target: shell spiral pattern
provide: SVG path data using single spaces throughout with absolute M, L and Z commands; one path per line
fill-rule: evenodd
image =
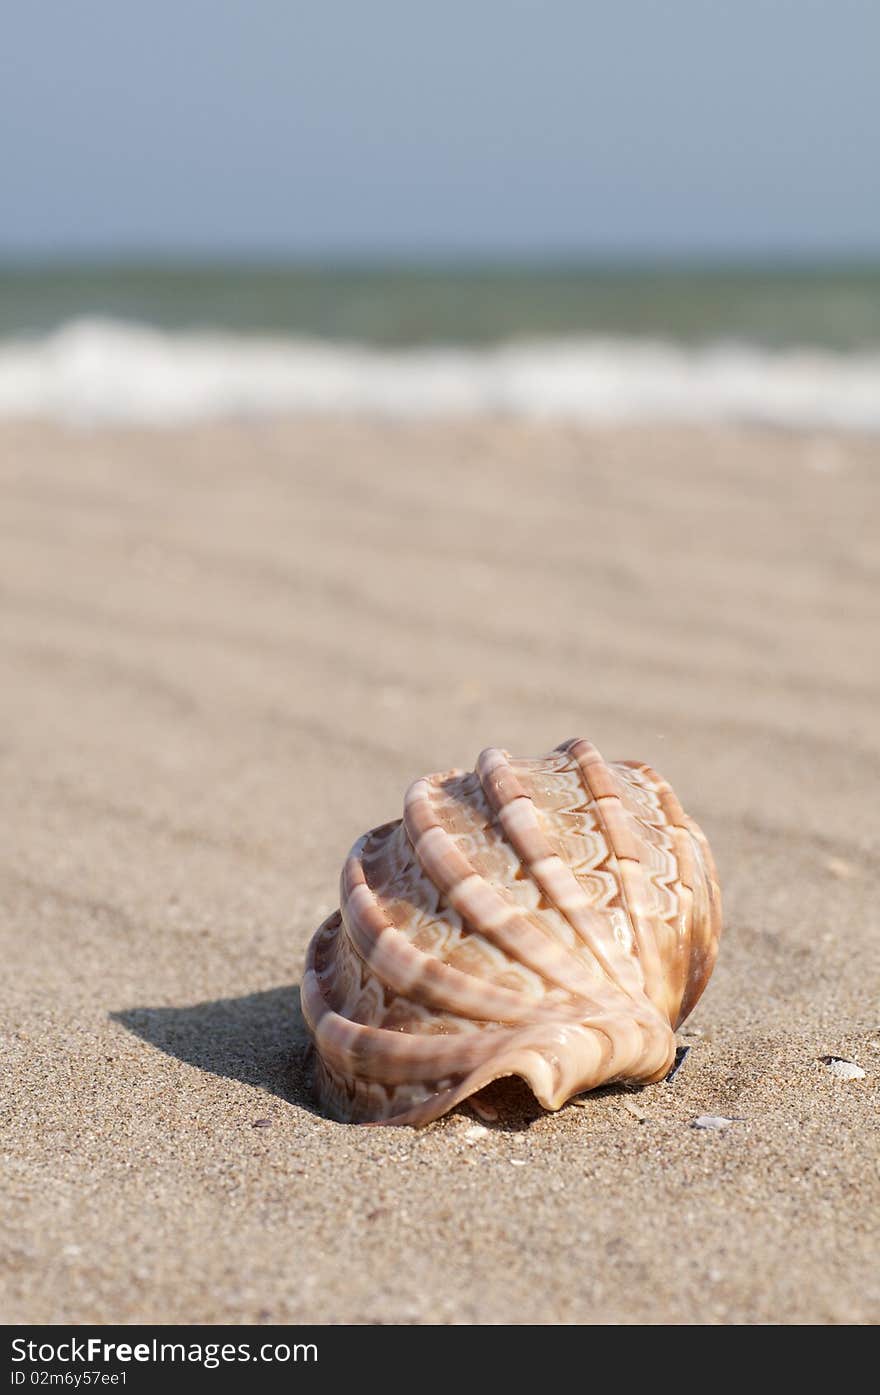
M 341 907 L 317 930 L 311 943 L 302 988 L 303 1011 L 314 1042 L 317 1093 L 324 1110 L 341 1120 L 421 1125 L 435 1119 L 496 1078 L 512 1074 L 524 1078 L 543 1107 L 555 1111 L 574 1095 L 618 1079 L 654 1081 L 667 1074 L 675 1055 L 674 1030 L 696 1004 L 713 969 L 721 928 L 720 894 L 709 844 L 660 775 L 639 761 L 606 762 L 588 741 L 575 738 L 541 759 L 514 759 L 499 749 L 484 750 L 473 773 L 456 770 L 417 779 L 406 793 L 403 818 L 374 829 L 358 839 L 341 872 Z

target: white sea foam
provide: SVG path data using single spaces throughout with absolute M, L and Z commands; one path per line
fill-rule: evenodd
M 706 422 L 736 420 L 792 427 L 880 432 L 880 351 L 846 355 L 808 349 L 779 352 L 728 344 L 693 349 L 665 342 L 593 338 L 515 343 L 489 348 L 437 348 L 396 351 L 299 339 L 262 339 L 203 332 L 168 334 L 144 327 L 100 320 L 78 320 L 39 340 L 8 340 L 0 345 L 0 418 L 37 417 L 91 424 L 132 423 L 160 426 L 221 416 L 234 417 L 287 413 L 363 413 L 393 417 L 452 416 L 486 413 L 595 422 L 654 421 Z

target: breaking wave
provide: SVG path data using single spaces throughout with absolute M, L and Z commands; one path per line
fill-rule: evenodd
M 464 416 L 484 413 L 602 423 L 637 421 L 690 422 L 743 421 L 780 426 L 877 432 L 880 428 L 880 351 L 845 354 L 806 348 L 776 352 L 749 345 L 727 343 L 693 348 L 670 342 L 603 338 L 519 341 L 488 348 L 436 347 L 394 351 L 298 338 L 266 339 L 210 332 L 166 333 L 147 327 L 104 320 L 77 320 L 40 339 L 15 339 L 0 343 L 0 418 L 31 417 L 94 424 L 170 425 L 219 417 L 243 417 L 293 413 L 359 413 L 399 418 Z

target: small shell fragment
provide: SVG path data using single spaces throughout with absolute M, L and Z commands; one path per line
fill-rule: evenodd
M 464 1134 L 464 1140 L 469 1143 L 478 1141 L 488 1136 L 489 1131 L 484 1125 L 476 1124 L 468 1128 Z
M 841 880 L 847 880 L 852 878 L 856 872 L 855 866 L 850 862 L 845 859 L 835 856 L 831 856 L 826 859 L 825 865 L 828 872 L 833 876 Z
M 828 1055 L 819 1058 L 822 1065 L 835 1077 L 842 1080 L 852 1080 L 865 1078 L 866 1074 L 865 1070 L 856 1063 L 848 1059 L 832 1055 Z
M 702 1115 L 695 1118 L 691 1123 L 691 1127 L 702 1130 L 720 1130 L 724 1129 L 734 1122 L 742 1122 L 741 1116 L 730 1116 Z
M 648 1118 L 647 1114 L 638 1107 L 635 1103 L 630 1100 L 623 1100 L 623 1107 L 628 1113 L 640 1123 L 646 1122 Z
M 489 1123 L 497 1122 L 499 1116 L 496 1108 L 478 1095 L 474 1095 L 467 1102 L 469 1106 L 478 1117 L 483 1121 Z

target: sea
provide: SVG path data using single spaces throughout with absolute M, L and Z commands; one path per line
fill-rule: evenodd
M 366 265 L 178 263 L 166 260 L 153 263 L 24 264 L 0 266 L 0 419 L 36 417 L 90 425 L 132 423 L 158 427 L 219 417 L 249 418 L 290 412 L 359 413 L 389 417 L 494 415 L 607 423 L 631 421 L 749 422 L 788 428 L 880 433 L 880 262 L 816 265 L 381 264 Z

